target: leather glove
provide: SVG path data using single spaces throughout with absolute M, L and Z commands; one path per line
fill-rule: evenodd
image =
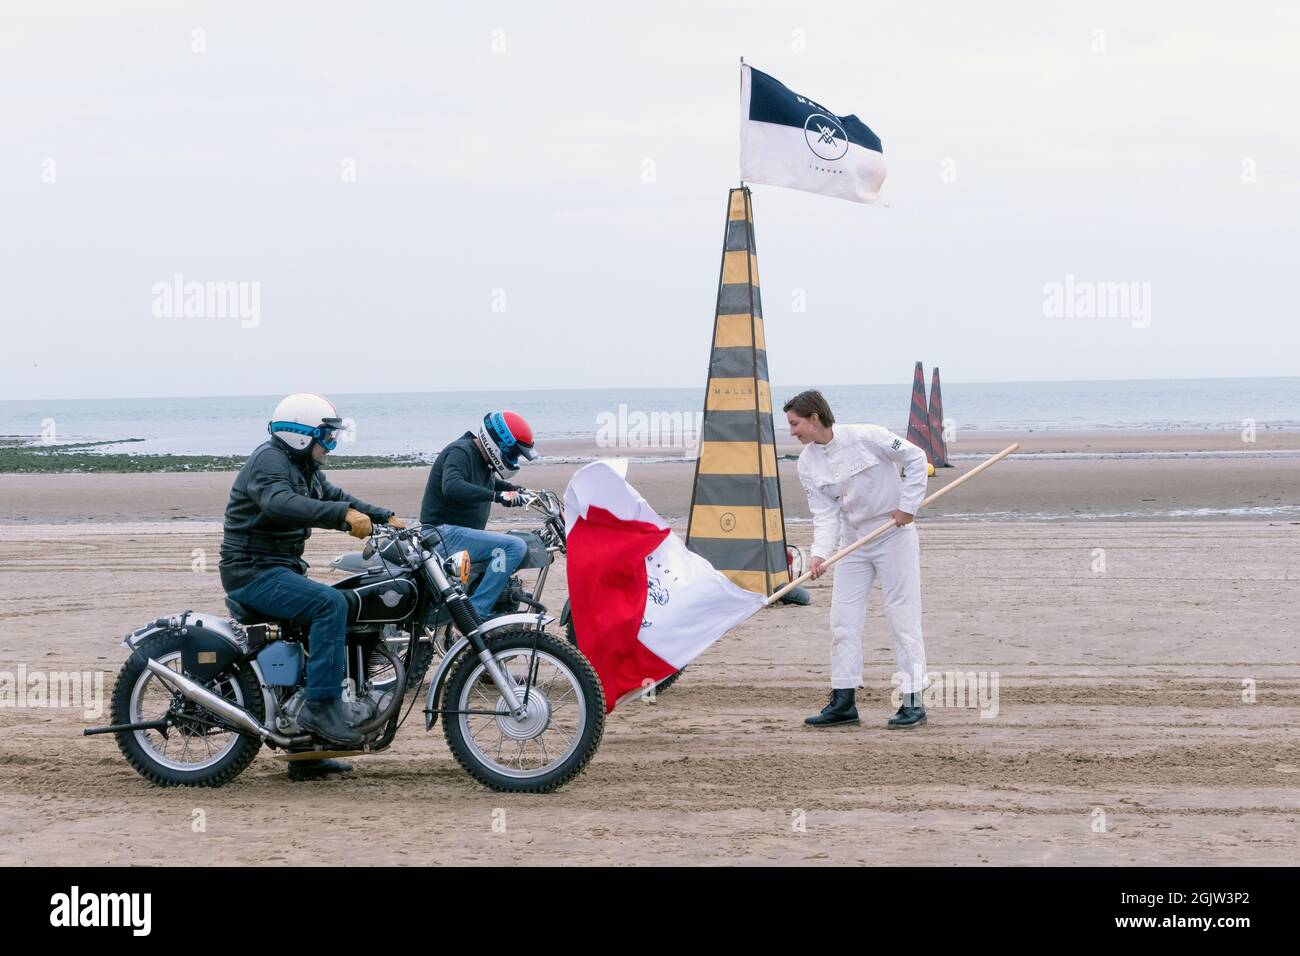
M 348 532 L 351 536 L 361 539 L 368 539 L 373 531 L 372 521 L 367 515 L 353 508 L 348 508 L 347 515 L 345 521 L 348 526 Z
M 399 529 L 406 529 L 406 523 L 395 515 L 391 515 L 387 522 L 387 525 Z
M 500 504 L 508 508 L 515 507 L 521 507 L 525 504 L 522 496 L 516 492 L 511 492 L 504 491 L 496 493 L 496 501 Z

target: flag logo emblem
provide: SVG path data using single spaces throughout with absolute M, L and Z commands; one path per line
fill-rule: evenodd
M 831 117 L 821 113 L 812 113 L 807 118 L 804 125 L 805 137 L 810 150 L 822 160 L 831 161 L 840 159 L 847 153 L 849 144 L 846 133 L 838 121 Z

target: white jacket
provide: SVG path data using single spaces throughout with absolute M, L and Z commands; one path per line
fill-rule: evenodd
M 798 458 L 798 473 L 812 512 L 814 536 L 812 557 L 826 558 L 849 541 L 848 535 L 862 536 L 887 519 L 897 509 L 914 515 L 925 495 L 928 463 L 924 450 L 880 426 L 865 424 L 832 425 L 833 439 L 825 444 L 807 443 Z

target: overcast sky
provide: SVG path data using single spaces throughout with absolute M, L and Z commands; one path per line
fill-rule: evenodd
M 947 381 L 1299 375 L 1300 12 L 1276 3 L 1003 2 L 988 12 L 964 3 L 329 4 L 9 2 L 0 14 L 0 305 L 4 318 L 0 399 L 549 387 L 704 386 L 728 188 L 738 181 L 738 56 L 839 113 L 855 113 L 881 137 L 889 170 L 882 208 L 755 184 L 754 205 L 771 377 L 778 385 L 907 381 L 915 360 L 941 366 Z M 1074 280 L 1149 283 L 1149 320 L 1045 315 L 1044 285 Z M 235 317 L 158 317 L 156 285 L 184 281 L 259 283 L 256 327 Z

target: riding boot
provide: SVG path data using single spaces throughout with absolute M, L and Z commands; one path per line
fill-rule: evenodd
M 886 722 L 889 729 L 898 729 L 919 726 L 926 723 L 926 714 L 921 693 L 917 692 L 903 695 L 902 704 L 896 714 Z
M 301 708 L 297 717 L 299 725 L 304 729 L 315 734 L 328 741 L 342 746 L 359 747 L 364 741 L 364 736 L 349 724 L 350 712 L 341 699 L 326 700 L 307 700 Z
M 805 725 L 820 727 L 857 724 L 860 722 L 855 703 L 855 690 L 852 688 L 831 690 L 827 704 L 819 714 L 805 718 Z

